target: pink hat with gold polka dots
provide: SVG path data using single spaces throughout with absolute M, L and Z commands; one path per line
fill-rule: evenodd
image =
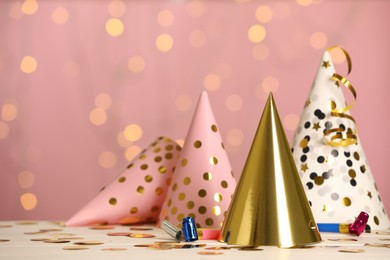
M 161 211 L 159 219 L 160 224 L 163 220 L 167 220 L 180 228 L 183 217 L 191 216 L 195 218 L 198 227 L 207 228 L 220 228 L 227 211 L 236 185 L 236 181 L 233 177 L 231 167 L 212 111 L 209 102 L 207 93 L 203 92 L 200 98 L 190 127 L 185 140 L 184 146 L 177 163 L 171 186 Z
M 80 210 L 66 222 L 66 226 L 79 226 L 105 223 L 110 224 L 126 224 L 148 222 L 156 221 L 171 181 L 173 170 L 180 152 L 181 147 L 172 140 L 165 137 L 160 137 L 145 149 L 110 183 L 99 192 L 96 197 Z
M 358 136 L 356 124 L 349 111 L 351 107 L 346 105 L 346 100 L 343 93 L 344 84 L 349 85 L 348 81 L 344 81 L 336 72 L 328 49 L 324 54 L 311 90 L 307 99 L 293 142 L 293 155 L 314 216 L 317 223 L 352 223 L 362 210 L 369 214 L 368 224 L 372 230 L 379 229 L 385 229 L 389 227 L 389 220 L 377 188 L 363 148 L 362 143 Z M 349 87 L 353 95 L 355 91 Z

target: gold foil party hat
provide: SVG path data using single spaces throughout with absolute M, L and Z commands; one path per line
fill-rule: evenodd
M 221 240 L 229 244 L 249 245 L 254 246 L 267 245 L 283 247 L 290 247 L 319 242 L 321 239 L 292 156 L 288 142 L 281 123 L 273 97 L 271 92 L 265 107 L 244 168 L 229 208 L 229 212 L 221 233 Z

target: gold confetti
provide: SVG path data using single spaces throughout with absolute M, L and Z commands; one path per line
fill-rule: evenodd
M 103 242 L 95 240 L 88 240 L 84 241 L 76 242 L 73 244 L 78 245 L 99 245 L 104 244 Z
M 369 243 L 365 243 L 364 246 L 371 247 L 390 247 L 390 244 L 375 243 L 373 244 Z
M 30 239 L 30 241 L 37 241 L 39 242 L 49 240 L 52 238 L 32 238 L 34 239 Z
M 153 230 L 153 228 L 151 227 L 131 227 L 128 229 L 136 231 L 146 231 Z
M 7 239 L 0 239 L 0 242 L 9 242 L 11 240 Z
M 63 250 L 85 250 L 90 248 L 84 246 L 80 246 L 76 245 L 77 246 L 71 246 L 63 247 Z
M 110 233 L 107 233 L 108 236 L 128 236 L 132 233 L 128 232 L 114 232 Z
M 219 255 L 223 254 L 223 252 L 217 251 L 202 251 L 198 252 L 198 254 L 203 255 Z
M 48 228 L 46 229 L 40 229 L 41 232 L 54 232 L 63 231 L 63 229 L 57 228 Z
M 366 250 L 358 249 L 343 249 L 339 250 L 339 252 L 352 253 L 364 253 L 365 251 Z
M 204 249 L 207 250 L 229 250 L 232 248 L 230 247 L 225 246 L 221 247 L 215 246 L 217 247 L 208 247 Z
M 89 229 L 96 230 L 103 230 L 114 229 L 114 226 L 106 225 L 101 225 L 97 226 L 89 227 Z
M 33 235 L 47 233 L 46 231 L 35 231 L 33 232 L 26 232 L 23 234 L 29 235 Z
M 51 239 L 47 239 L 42 241 L 45 243 L 68 243 L 71 241 L 67 240 Z
M 38 223 L 37 221 L 20 221 L 15 223 L 18 225 L 34 225 Z
M 12 227 L 12 225 L 4 224 L 5 225 L 0 225 L 0 228 L 8 228 Z
M 156 235 L 148 234 L 134 233 L 135 234 L 130 234 L 129 237 L 136 238 L 154 238 L 155 236 Z
M 359 241 L 357 239 L 351 238 L 339 238 L 335 239 L 327 239 L 330 241 Z
M 100 250 L 105 251 L 125 251 L 128 249 L 126 248 L 103 248 Z
M 151 247 L 155 245 L 153 244 L 136 244 L 132 246 L 136 247 Z

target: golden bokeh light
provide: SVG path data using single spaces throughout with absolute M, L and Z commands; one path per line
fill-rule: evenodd
M 4 121 L 11 121 L 15 120 L 18 114 L 18 109 L 16 104 L 7 103 L 3 105 L 1 112 L 1 116 Z
M 136 55 L 129 58 L 128 63 L 128 68 L 132 73 L 137 74 L 142 72 L 143 71 L 144 71 L 146 63 L 145 62 L 144 58 L 140 56 Z
M 315 33 L 311 34 L 309 41 L 311 46 L 316 49 L 323 49 L 327 44 L 327 37 L 324 33 L 320 32 L 313 32 Z
M 189 40 L 190 44 L 194 47 L 201 47 L 205 45 L 207 38 L 206 40 L 206 35 L 203 31 L 199 30 L 195 30 L 191 32 L 189 36 Z
M 106 93 L 99 93 L 95 98 L 95 103 L 96 107 L 100 108 L 105 110 L 110 108 L 112 104 L 112 99 L 110 95 Z
M 279 86 L 279 82 L 277 78 L 272 76 L 268 76 L 264 78 L 262 82 L 262 88 L 265 93 L 269 93 L 271 92 L 275 93 L 278 90 Z
M 141 127 L 137 124 L 130 124 L 125 128 L 124 133 L 125 138 L 130 141 L 135 141 L 139 140 L 142 136 L 143 135 L 143 131 Z
M 20 19 L 24 15 L 22 11 L 22 3 L 18 2 L 14 2 L 16 3 L 12 4 L 11 8 L 9 10 L 9 16 L 14 19 Z
M 20 196 L 20 202 L 23 208 L 28 211 L 34 209 L 37 205 L 38 201 L 35 195 L 31 193 L 25 193 Z
M 110 36 L 116 37 L 121 36 L 124 30 L 124 25 L 122 21 L 120 19 L 116 18 L 111 18 L 107 20 L 105 27 L 106 31 Z
M 209 74 L 205 76 L 203 83 L 204 86 L 207 90 L 214 91 L 219 89 L 221 85 L 221 80 L 219 76 L 215 74 Z
M 269 49 L 267 45 L 261 43 L 259 44 L 254 45 L 252 49 L 252 53 L 253 57 L 257 60 L 262 61 L 268 58 L 269 54 Z
M 260 24 L 256 24 L 256 25 L 251 26 L 248 31 L 248 37 L 251 42 L 258 43 L 262 42 L 265 38 L 266 36 L 266 32 L 265 28 L 261 25 Z
M 69 17 L 69 13 L 67 9 L 63 7 L 59 6 L 61 7 L 58 7 L 52 12 L 51 17 L 52 21 L 57 24 L 64 24 L 68 21 Z
M 332 58 L 332 61 L 336 64 L 337 64 L 341 63 L 345 61 L 345 55 L 343 51 L 339 48 L 333 48 L 330 50 L 330 54 Z
M 226 139 L 229 144 L 235 146 L 241 145 L 243 141 L 244 137 L 243 131 L 242 130 L 237 128 L 232 128 L 234 129 L 229 130 L 227 134 L 227 139 Z
M 255 16 L 258 21 L 262 23 L 268 23 L 272 18 L 273 13 L 271 8 L 269 6 L 263 5 L 261 6 L 260 6 L 256 9 Z
M 25 189 L 29 188 L 33 186 L 35 181 L 35 178 L 33 173 L 29 171 L 23 171 L 18 174 L 18 182 L 20 187 Z
M 297 4 L 303 6 L 307 6 L 313 3 L 313 0 L 296 0 Z
M 285 116 L 283 120 L 283 124 L 287 130 L 294 131 L 295 131 L 299 122 L 299 116 L 295 114 L 289 114 Z
M 120 146 L 125 148 L 130 146 L 134 143 L 133 142 L 126 139 L 123 132 L 120 132 L 117 136 L 117 142 Z
M 110 2 L 108 8 L 108 12 L 111 16 L 116 17 L 121 17 L 125 14 L 126 10 L 126 7 L 124 2 L 119 0 L 114 0 Z
M 159 12 L 157 16 L 157 22 L 158 22 L 160 26 L 164 27 L 168 27 L 172 25 L 175 19 L 175 17 L 172 11 L 164 9 Z
M 194 1 L 189 1 L 186 6 L 186 10 L 188 14 L 192 17 L 199 17 L 203 15 L 205 10 L 205 8 L 202 2 L 197 0 L 192 0 Z
M 183 95 L 179 95 L 176 97 L 175 104 L 176 108 L 180 111 L 187 111 L 191 109 L 192 105 L 192 100 L 190 96 L 185 94 L 181 94 Z
M 90 113 L 89 119 L 92 124 L 97 125 L 101 125 L 105 123 L 107 119 L 107 114 L 105 110 L 101 108 L 98 107 L 98 108 L 93 109 Z
M 133 145 L 129 147 L 128 147 L 125 152 L 125 157 L 128 161 L 132 161 L 135 157 L 136 156 L 141 152 L 141 148 L 139 146 Z
M 20 68 L 22 72 L 27 73 L 27 74 L 35 72 L 37 68 L 38 64 L 35 58 L 31 56 L 24 56 L 20 64 Z
M 110 168 L 114 167 L 116 165 L 117 159 L 115 154 L 109 151 L 105 151 L 99 155 L 98 161 L 100 166 L 107 169 Z
M 174 42 L 172 37 L 168 34 L 162 34 L 158 36 L 155 43 L 158 50 L 162 52 L 168 52 L 173 46 Z
M 39 5 L 38 7 L 38 2 L 35 0 L 25 0 L 22 4 L 21 9 L 24 14 L 31 15 L 37 12 Z
M 74 78 L 78 75 L 79 71 L 79 67 L 77 63 L 73 61 L 68 61 L 64 63 L 62 68 L 62 72 L 66 77 L 70 78 Z
M 226 104 L 227 109 L 233 112 L 236 112 L 241 110 L 243 104 L 243 100 L 242 100 L 241 96 L 234 94 L 232 94 L 227 97 L 225 101 L 225 106 Z
M 8 136 L 9 132 L 9 128 L 7 124 L 3 122 L 0 121 L 0 140 L 3 139 L 4 139 Z

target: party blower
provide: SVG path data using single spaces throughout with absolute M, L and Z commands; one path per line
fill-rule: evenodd
M 321 239 L 292 156 L 288 142 L 281 123 L 273 97 L 270 93 L 244 168 L 229 208 L 228 215 L 223 225 L 220 240 L 230 244 L 234 244 L 254 246 L 266 245 L 286 248 L 319 242 Z

